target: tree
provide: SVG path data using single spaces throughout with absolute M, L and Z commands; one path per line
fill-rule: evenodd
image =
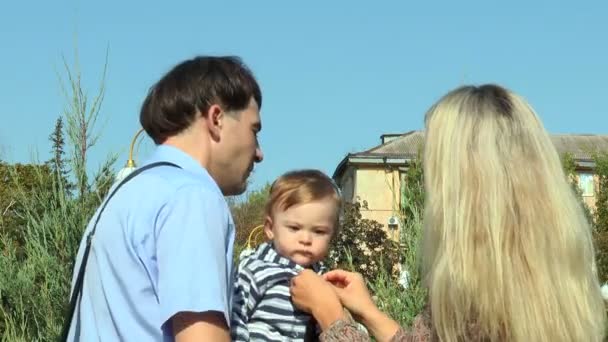
M 581 207 L 584 212 L 589 224 L 593 226 L 595 220 L 591 210 L 587 204 L 583 200 L 582 195 L 582 191 L 579 186 L 578 177 L 576 171 L 576 162 L 573 155 L 570 153 L 565 153 L 562 157 L 562 165 L 565 174 L 571 186 L 572 190 L 577 198 Z
M 604 283 L 608 282 L 608 153 L 601 153 L 596 151 L 592 153 L 595 164 L 595 173 L 599 180 L 599 186 L 596 187 L 596 197 L 595 210 L 591 211 L 590 209 L 582 199 L 582 194 L 578 184 L 578 178 L 576 174 L 576 164 L 571 154 L 565 154 L 562 158 L 562 162 L 565 173 L 572 186 L 574 192 L 579 200 L 582 207 L 593 230 L 593 237 L 596 256 L 596 266 L 600 282 Z
M 69 180 L 69 172 L 65 158 L 65 150 L 64 152 L 65 145 L 63 129 L 64 129 L 62 116 L 58 117 L 53 131 L 49 137 L 49 139 L 52 143 L 51 158 L 47 163 L 49 165 L 51 172 L 56 178 L 58 188 L 67 193 L 71 193 L 73 186 Z
M 22 163 L 11 164 L 4 162 L 0 162 L 0 235 L 10 236 L 18 246 L 22 245 L 23 241 L 23 231 L 26 223 L 26 219 L 22 214 L 24 207 L 24 202 L 20 195 L 22 193 L 32 193 L 42 191 L 48 191 L 52 183 L 52 174 L 48 165 L 32 164 L 20 164 Z
M 64 83 L 63 79 L 60 78 L 60 84 L 67 101 L 67 105 L 64 111 L 64 115 L 67 120 L 67 131 L 72 149 L 71 159 L 72 167 L 76 181 L 76 188 L 78 197 L 84 199 L 91 187 L 88 180 L 88 176 L 86 171 L 88 151 L 96 144 L 99 138 L 98 134 L 94 133 L 95 126 L 97 122 L 105 94 L 105 79 L 107 68 L 107 60 L 108 56 L 106 50 L 106 57 L 103 69 L 98 93 L 90 103 L 88 96 L 83 90 L 79 65 L 76 52 L 75 62 L 73 67 L 68 66 L 67 62 L 64 57 L 64 65 L 68 81 L 68 88 Z
M 604 232 L 608 233 L 608 153 L 604 152 L 605 153 L 595 153 L 593 158 L 596 166 L 595 170 L 599 181 L 598 187 L 596 189 L 597 196 L 596 197 L 596 207 L 594 215 L 596 228 L 599 232 Z
M 92 105 L 88 106 L 88 96 L 83 92 L 78 68 L 71 69 L 65 63 L 70 87 L 63 87 L 68 103 L 64 115 L 67 125 L 71 153 L 69 159 L 72 165 L 66 177 L 76 180 L 76 196 L 72 196 L 53 186 L 51 164 L 55 164 L 56 170 L 61 170 L 61 163 L 49 163 L 24 166 L 0 164 L 0 192 L 0 204 L 10 211 L 12 222 L 2 222 L 0 234 L 0 341 L 54 341 L 59 336 L 68 302 L 74 260 L 84 229 L 99 205 L 113 179 L 111 170 L 115 157 L 109 158 L 98 173 L 88 173 L 87 168 L 87 154 L 99 136 L 93 131 L 103 96 L 103 77 L 100 94 L 95 97 Z M 52 158 L 61 154 L 61 135 L 53 134 L 57 145 Z M 61 131 L 56 124 L 55 133 Z M 14 202 L 6 194 L 13 196 Z M 13 233 L 7 234 L 7 229 Z
M 596 254 L 596 261 L 599 279 L 603 283 L 608 283 L 608 153 L 594 153 L 594 159 L 596 166 L 595 170 L 599 181 L 598 187 L 596 187 L 596 199 L 594 215 L 594 239 Z
M 235 243 L 238 250 L 246 246 L 248 237 L 254 227 L 264 224 L 264 217 L 266 202 L 267 204 L 270 188 L 270 184 L 266 183 L 261 189 L 251 191 L 240 197 L 231 197 L 227 198 L 236 227 L 236 236 Z

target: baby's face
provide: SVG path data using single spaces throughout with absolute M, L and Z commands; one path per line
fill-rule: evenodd
M 337 204 L 330 198 L 308 203 L 295 205 L 284 211 L 277 210 L 266 225 L 265 230 L 267 237 L 272 240 L 278 253 L 300 265 L 305 267 L 322 260 L 327 254 L 337 218 Z

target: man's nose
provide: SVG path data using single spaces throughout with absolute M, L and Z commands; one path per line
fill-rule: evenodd
M 255 162 L 258 163 L 262 162 L 264 155 L 260 147 L 258 147 L 256 148 L 255 157 Z

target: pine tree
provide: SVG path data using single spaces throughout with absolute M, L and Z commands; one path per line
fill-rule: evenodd
M 64 149 L 65 143 L 63 132 L 63 122 L 62 117 L 58 117 L 53 131 L 49 138 L 52 143 L 51 158 L 47 163 L 50 168 L 53 175 L 55 175 L 56 179 L 61 186 L 61 188 L 69 194 L 74 186 L 69 181 L 69 171 L 65 159 L 65 153 Z

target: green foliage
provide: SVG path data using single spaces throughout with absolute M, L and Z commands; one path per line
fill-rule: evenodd
M 400 233 L 400 242 L 404 249 L 404 258 L 403 263 L 405 268 L 411 273 L 412 280 L 415 284 L 419 281 L 419 256 L 418 249 L 422 231 L 422 225 L 424 205 L 424 183 L 422 161 L 419 154 L 416 158 L 411 161 L 407 171 L 402 179 L 401 196 L 401 205 L 402 225 Z
M 9 236 L 13 237 L 13 243 L 17 246 L 22 246 L 24 243 L 24 231 L 23 227 L 27 221 L 27 217 L 23 216 L 24 205 L 20 192 L 14 190 L 18 187 L 21 188 L 23 192 L 34 193 L 41 191 L 49 191 L 52 186 L 52 175 L 48 165 L 28 164 L 16 164 L 12 165 L 4 162 L 0 162 L 0 236 Z M 38 211 L 43 210 L 38 207 Z
M 59 120 L 52 135 L 53 151 L 49 162 L 43 164 L 11 165 L 0 163 L 0 204 L 3 210 L 0 222 L 0 341 L 53 341 L 57 339 L 63 322 L 70 287 L 73 264 L 83 231 L 113 180 L 112 165 L 115 159 L 111 157 L 98 172 L 91 175 L 87 173 L 87 155 L 97 138 L 92 132 L 103 96 L 103 82 L 100 95 L 96 96 L 91 108 L 86 107 L 87 97 L 81 89 L 80 74 L 69 69 L 66 65 L 70 81 L 70 91 L 66 91 L 69 103 L 64 114 L 67 121 L 71 147 L 69 162 L 73 165 L 69 171 L 63 160 L 63 128 Z M 68 179 L 75 179 L 78 185 L 76 194 L 71 194 Z
M 10 341 L 17 337 L 30 341 L 50 341 L 55 339 L 63 321 L 63 314 L 68 294 L 73 261 L 83 229 L 94 211 L 97 203 L 93 201 L 78 201 L 71 198 L 65 193 L 46 189 L 28 192 L 21 187 L 12 188 L 18 195 L 20 204 L 19 215 L 25 218 L 25 222 L 17 228 L 20 234 L 4 235 L 0 238 L 0 248 L 3 252 L 0 258 L 0 291 L 2 298 L 2 305 L 0 309 L 0 323 L 10 327 L 6 332 L 12 331 Z M 22 239 L 22 244 L 15 243 Z
M 247 245 L 247 240 L 253 228 L 264 223 L 265 215 L 265 207 L 269 197 L 270 184 L 266 184 L 260 189 L 251 191 L 240 197 L 231 197 L 227 199 L 236 227 L 236 232 L 235 245 L 239 248 L 243 248 Z
M 562 166 L 565 174 L 571 186 L 572 190 L 575 194 L 578 200 L 579 200 L 579 204 L 584 212 L 588 221 L 592 226 L 594 223 L 594 219 L 593 214 L 591 210 L 587 204 L 583 201 L 582 192 L 579 186 L 578 178 L 576 170 L 576 161 L 571 153 L 565 153 L 562 157 Z
M 365 204 L 356 203 L 345 203 L 339 229 L 334 237 L 330 252 L 327 261 L 328 266 L 347 269 L 361 273 L 367 279 L 376 279 L 382 271 L 395 279 L 399 276 L 395 270 L 400 260 L 399 244 L 389 238 L 381 223 L 376 221 L 362 218 L 361 209 L 366 209 Z
M 90 187 L 88 179 L 87 168 L 87 153 L 98 141 L 100 135 L 92 133 L 98 120 L 101 107 L 105 94 L 105 79 L 107 67 L 107 51 L 98 92 L 90 103 L 88 95 L 83 91 L 82 80 L 77 55 L 76 56 L 74 66 L 70 67 L 64 58 L 64 67 L 68 82 L 66 86 L 64 79 L 59 77 L 61 87 L 67 103 L 63 113 L 67 121 L 67 131 L 71 149 L 71 160 L 72 168 L 76 181 L 76 189 L 79 198 L 85 198 Z
M 53 131 L 49 138 L 52 144 L 51 157 L 45 164 L 50 168 L 52 174 L 56 174 L 56 178 L 58 179 L 57 186 L 70 194 L 74 186 L 69 179 L 68 161 L 65 160 L 65 149 L 64 130 L 63 119 L 60 115 L 57 120 Z
M 378 307 L 403 326 L 410 326 L 413 320 L 422 310 L 426 302 L 426 290 L 422 283 L 419 266 L 418 248 L 422 230 L 422 215 L 424 203 L 424 192 L 422 168 L 420 157 L 411 162 L 408 171 L 404 174 L 401 191 L 401 206 L 400 210 L 402 221 L 399 244 L 388 238 L 380 223 L 375 221 L 362 219 L 360 211 L 365 206 L 359 203 L 346 204 L 341 227 L 341 233 L 332 247 L 329 262 L 330 266 L 361 272 L 367 281 Z M 399 263 L 403 271 L 407 271 L 407 286 L 403 286 L 398 282 L 399 273 L 395 266 Z M 374 270 L 362 265 L 376 265 Z
M 596 173 L 599 180 L 599 185 L 596 192 L 596 201 L 595 220 L 596 230 L 599 232 L 608 232 L 608 152 L 596 153 L 593 158 L 596 165 Z
M 562 162 L 565 173 L 572 186 L 573 191 L 580 200 L 580 204 L 593 228 L 593 235 L 596 254 L 596 260 L 598 275 L 600 282 L 604 283 L 608 282 L 608 153 L 594 152 L 593 157 L 595 164 L 595 173 L 598 178 L 599 183 L 595 190 L 596 201 L 595 206 L 595 210 L 591 210 L 582 199 L 582 193 L 578 185 L 578 179 L 576 173 L 576 162 L 571 154 L 565 154 L 562 158 Z
M 596 254 L 596 261 L 599 279 L 603 283 L 608 283 L 608 153 L 595 153 L 594 158 L 596 166 L 596 173 L 599 180 L 599 185 L 596 189 L 596 207 L 594 213 L 594 238 Z
M 376 278 L 368 281 L 371 293 L 372 292 L 377 305 L 380 309 L 403 326 L 406 327 L 411 325 L 414 319 L 422 310 L 426 303 L 426 290 L 419 282 L 410 280 L 407 288 L 402 287 L 398 282 L 396 282 L 393 276 L 385 272 L 383 267 Z

